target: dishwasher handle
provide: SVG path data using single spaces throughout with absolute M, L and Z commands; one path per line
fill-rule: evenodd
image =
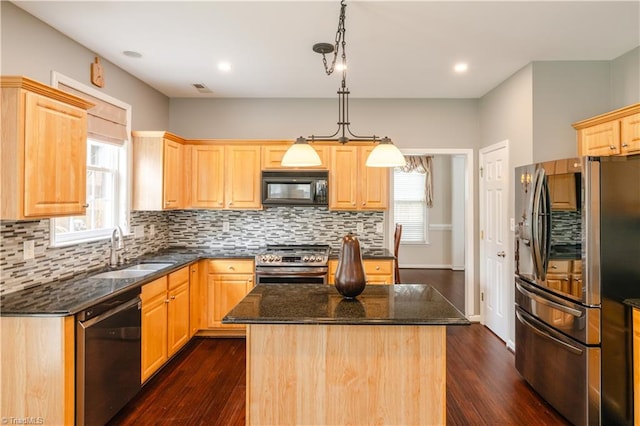
M 84 330 L 104 320 L 132 307 L 137 305 L 137 309 L 141 311 L 141 301 L 140 297 L 135 297 L 137 298 L 132 299 L 127 302 L 121 304 L 114 308 L 109 310 L 86 321 L 78 321 L 78 323 Z

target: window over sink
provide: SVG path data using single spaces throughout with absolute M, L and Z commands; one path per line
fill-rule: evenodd
M 51 219 L 51 246 L 61 246 L 109 238 L 114 228 L 118 225 L 128 232 L 128 210 L 130 195 L 128 190 L 130 177 L 128 173 L 131 147 L 130 136 L 130 126 L 131 106 L 60 74 L 54 72 L 51 77 L 53 86 L 89 100 L 97 106 L 88 111 L 88 121 L 86 195 L 88 205 L 84 216 L 63 217 Z

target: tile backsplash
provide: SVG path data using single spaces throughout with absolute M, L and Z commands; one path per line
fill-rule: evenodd
M 141 224 L 145 229 L 145 238 L 135 238 L 132 234 L 125 237 L 128 257 L 133 258 L 171 246 L 204 247 L 215 249 L 242 247 L 252 250 L 271 244 L 328 244 L 335 248 L 340 247 L 342 237 L 349 232 L 356 234 L 362 246 L 368 248 L 384 248 L 383 234 L 376 232 L 376 227 L 384 222 L 384 212 L 330 212 L 327 208 L 293 207 L 276 207 L 258 211 L 190 210 L 163 212 L 131 212 L 131 229 Z M 32 285 L 68 278 L 76 274 L 106 266 L 109 254 L 109 241 L 105 240 L 76 244 L 71 246 L 54 248 L 49 246 L 50 228 L 48 219 L 33 221 L 0 221 L 0 294 L 9 293 Z M 23 241 L 35 241 L 35 259 L 23 260 Z M 155 225 L 155 236 L 148 237 L 151 224 Z M 362 224 L 362 232 L 357 232 L 358 223 Z

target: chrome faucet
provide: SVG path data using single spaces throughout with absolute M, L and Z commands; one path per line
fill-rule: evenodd
M 121 264 L 122 262 L 118 253 L 119 251 L 125 252 L 125 242 L 123 236 L 122 229 L 118 225 L 113 231 L 111 237 L 110 257 L 109 266 L 115 267 Z

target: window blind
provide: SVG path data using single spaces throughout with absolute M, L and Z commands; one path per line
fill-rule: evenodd
M 90 95 L 60 82 L 58 88 L 72 94 L 94 103 L 94 107 L 88 110 L 88 137 L 95 140 L 117 145 L 123 145 L 127 137 L 126 131 L 127 125 L 127 113 L 125 109 Z
M 424 174 L 413 172 L 408 173 L 398 169 L 394 170 L 394 221 L 403 225 L 401 241 L 406 242 L 425 243 L 427 240 L 426 230 L 427 220 L 427 211 L 425 195 L 425 179 Z

